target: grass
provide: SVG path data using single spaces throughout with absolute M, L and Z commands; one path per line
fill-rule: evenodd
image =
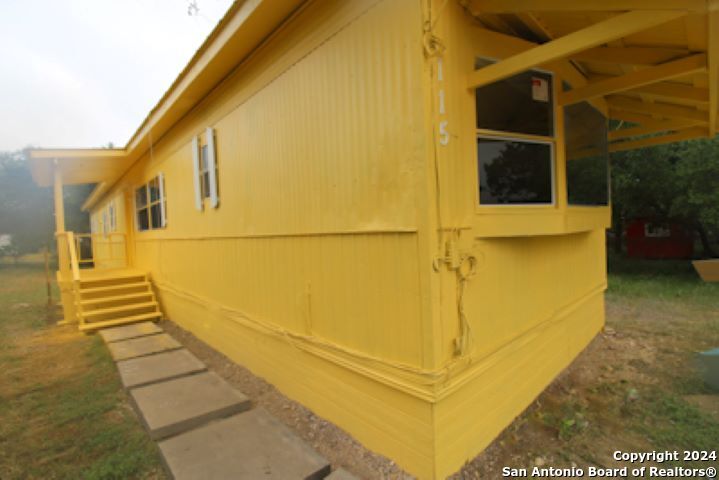
M 630 259 L 610 254 L 608 258 L 608 299 L 632 298 L 639 299 L 643 298 L 673 302 L 694 306 L 719 307 L 719 283 L 705 283 L 700 280 L 690 261 L 682 260 L 654 260 Z
M 74 327 L 56 327 L 57 311 L 47 309 L 43 266 L 21 265 L 17 266 L 0 266 L 0 364 L 0 476 L 3 480 L 36 478 L 41 479 L 97 479 L 164 478 L 156 445 L 148 437 L 131 410 L 108 352 L 98 337 L 81 335 Z

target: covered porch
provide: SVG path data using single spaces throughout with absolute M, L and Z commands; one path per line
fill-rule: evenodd
M 558 106 L 564 107 L 588 101 L 618 125 L 609 133 L 609 151 L 613 152 L 700 138 L 713 138 L 718 131 L 719 95 L 719 3 L 714 0 L 622 0 L 618 1 L 510 0 L 459 0 L 465 9 L 481 26 L 486 42 L 504 42 L 507 55 L 495 63 L 475 70 L 466 79 L 466 88 L 473 90 L 530 69 L 544 67 L 561 72 L 571 85 L 564 85 L 557 98 Z
M 64 319 L 61 323 L 77 323 L 80 330 L 91 331 L 99 328 L 161 318 L 160 310 L 146 272 L 133 268 L 129 237 L 132 231 L 73 232 L 66 229 L 63 186 L 68 185 L 95 184 L 95 189 L 84 205 L 95 198 L 120 176 L 129 164 L 124 150 L 106 149 L 56 150 L 31 150 L 28 159 L 34 180 L 40 186 L 52 187 L 54 194 L 55 232 L 58 262 L 57 281 L 60 288 Z

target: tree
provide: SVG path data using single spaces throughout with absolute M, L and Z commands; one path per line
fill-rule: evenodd
M 672 221 L 680 223 L 698 233 L 706 256 L 715 256 L 711 243 L 712 235 L 719 235 L 719 141 L 706 139 L 689 141 L 612 154 L 612 200 L 614 211 L 614 223 L 616 227 L 624 219 L 643 217 L 659 221 Z
M 16 255 L 38 251 L 42 246 L 54 246 L 54 230 L 53 193 L 51 189 L 39 187 L 33 182 L 29 169 L 22 152 L 0 152 L 0 234 L 12 234 L 12 248 Z M 88 231 L 88 217 L 86 213 L 81 212 L 80 206 L 92 186 L 83 185 L 75 187 L 65 187 L 64 192 L 65 212 L 67 229 L 82 232 Z

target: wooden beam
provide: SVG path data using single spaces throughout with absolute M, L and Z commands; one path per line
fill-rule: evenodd
M 667 22 L 682 16 L 685 12 L 673 11 L 654 11 L 638 12 L 634 11 L 617 15 L 578 31 L 569 34 L 475 71 L 468 75 L 467 87 L 471 89 L 495 82 L 530 69 L 539 65 L 565 58 L 575 53 Z
M 670 103 L 704 105 L 709 102 L 709 89 L 681 83 L 671 82 L 661 82 L 653 84 L 646 85 L 629 90 L 625 93 L 631 93 L 652 99 L 662 99 Z M 608 75 L 593 74 L 589 77 L 591 81 L 595 82 L 615 77 Z
M 616 142 L 609 145 L 609 152 L 617 152 L 642 148 L 694 139 L 707 136 L 707 128 L 694 127 L 667 135 L 645 138 L 640 140 Z
M 467 40 L 477 44 L 485 44 L 497 46 L 496 56 L 499 58 L 507 58 L 520 53 L 537 47 L 537 44 L 520 38 L 493 31 L 485 28 L 478 27 L 471 30 L 471 33 Z M 583 73 L 571 62 L 565 59 L 561 59 L 541 66 L 540 67 L 554 72 L 565 81 L 569 83 L 573 88 L 577 88 L 587 84 L 587 80 Z M 604 99 L 598 99 L 595 101 L 591 102 L 598 110 L 604 113 L 609 109 Z
M 603 63 L 629 65 L 653 65 L 688 56 L 690 53 L 688 49 L 668 48 L 636 47 L 595 47 L 572 55 L 571 60 Z
M 719 12 L 710 12 L 708 19 L 708 26 L 709 30 L 708 35 L 709 91 L 709 128 L 710 136 L 713 137 L 719 128 L 717 117 L 719 108 Z
M 674 83 L 659 83 L 647 85 L 632 90 L 627 93 L 635 93 L 644 95 L 651 98 L 664 99 L 669 101 L 674 100 L 695 104 L 705 104 L 709 102 L 709 89 L 682 84 Z
M 658 119 L 648 114 L 643 114 L 610 108 L 608 112 L 608 117 L 611 119 L 633 123 L 640 124 L 646 124 L 647 122 L 658 121 L 662 121 L 662 119 Z
M 607 100 L 610 108 L 648 115 L 654 115 L 669 119 L 686 119 L 706 123 L 708 122 L 708 114 L 691 107 L 672 105 L 661 103 L 645 103 L 639 100 L 618 96 L 610 96 Z
M 512 14 L 528 12 L 588 12 L 615 11 L 620 12 L 634 10 L 640 11 L 665 10 L 688 12 L 706 12 L 711 6 L 707 0 L 468 0 L 465 5 L 473 15 L 488 13 Z
M 608 134 L 609 141 L 613 141 L 640 136 L 672 131 L 680 130 L 696 126 L 698 124 L 690 120 L 652 120 L 639 126 L 610 131 Z
M 594 98 L 601 97 L 611 94 L 640 87 L 654 83 L 706 70 L 707 66 L 707 56 L 703 54 L 697 54 L 689 57 L 617 76 L 611 77 L 592 83 L 580 88 L 561 93 L 558 99 L 558 105 L 563 106 L 574 104 Z

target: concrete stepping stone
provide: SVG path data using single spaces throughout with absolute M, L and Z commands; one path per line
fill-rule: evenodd
M 107 345 L 114 360 L 119 361 L 128 359 L 183 348 L 180 344 L 167 334 L 162 333 L 138 338 L 109 343 Z
M 218 421 L 160 442 L 159 446 L 171 477 L 178 480 L 212 479 L 257 480 L 323 479 L 330 471 L 330 464 L 284 425 L 261 408 L 256 409 Z
M 201 372 L 206 370 L 206 366 L 186 349 L 181 349 L 158 354 L 134 358 L 118 362 L 117 367 L 124 387 L 128 389 L 148 385 L 162 381 L 169 380 Z
M 347 471 L 341 468 L 339 468 L 331 473 L 329 476 L 325 477 L 325 480 L 358 480 L 360 479 Z
M 157 440 L 181 433 L 210 421 L 244 411 L 250 408 L 250 399 L 232 387 L 217 375 L 210 371 L 129 390 L 130 395 L 139 414 L 153 439 Z
M 164 331 L 153 322 L 143 322 L 134 324 L 110 328 L 106 328 L 99 331 L 99 334 L 106 343 L 120 341 L 140 337 L 161 333 Z

